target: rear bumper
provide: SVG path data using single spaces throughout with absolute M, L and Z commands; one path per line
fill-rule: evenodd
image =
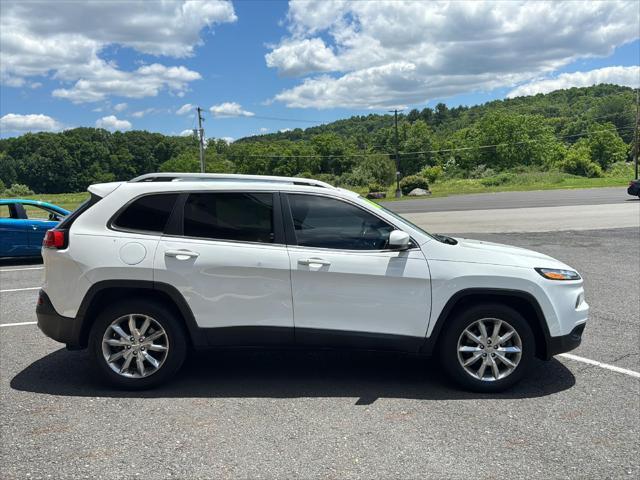
M 555 355 L 573 350 L 581 344 L 582 336 L 586 323 L 577 326 L 567 335 L 556 337 L 549 337 L 547 343 L 547 358 L 549 359 Z
M 54 340 L 66 344 L 68 348 L 81 348 L 80 342 L 81 324 L 80 320 L 59 315 L 53 306 L 47 294 L 42 290 L 40 290 L 36 310 L 39 329 L 46 335 Z

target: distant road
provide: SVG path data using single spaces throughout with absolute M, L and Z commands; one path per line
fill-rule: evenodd
M 405 200 L 383 203 L 386 207 L 398 213 L 414 213 L 477 210 L 570 206 L 597 205 L 638 202 L 637 197 L 631 197 L 626 192 L 626 187 L 578 189 L 487 193 L 479 194 L 457 195 L 446 197 Z

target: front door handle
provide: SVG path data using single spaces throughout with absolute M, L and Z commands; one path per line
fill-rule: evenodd
M 187 250 L 168 250 L 164 252 L 166 257 L 171 257 L 175 258 L 179 260 L 185 260 L 191 258 L 197 258 L 199 255 L 199 253 L 193 251 Z
M 317 266 L 328 266 L 332 263 L 328 261 L 320 258 L 309 258 L 307 259 L 300 259 L 299 258 L 298 263 L 302 265 Z

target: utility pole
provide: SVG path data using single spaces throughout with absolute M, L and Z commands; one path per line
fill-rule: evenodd
M 197 107 L 198 125 L 199 149 L 200 169 L 200 173 L 205 173 L 204 148 L 204 130 L 202 126 L 203 119 L 202 114 L 203 110 L 199 106 Z
M 399 155 L 398 150 L 398 109 L 393 109 L 395 110 L 389 111 L 394 113 L 395 131 L 395 154 L 396 176 L 396 187 L 395 198 L 402 198 L 402 192 L 400 188 L 399 182 L 400 178 Z
M 638 142 L 640 123 L 640 87 L 636 91 L 636 118 L 634 132 L 634 159 L 635 177 L 636 181 L 639 177 L 639 168 L 638 164 L 639 148 L 639 142 Z

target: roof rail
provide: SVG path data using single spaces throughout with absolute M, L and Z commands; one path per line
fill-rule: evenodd
M 129 181 L 130 183 L 151 182 L 195 181 L 193 182 L 222 181 L 254 182 L 275 183 L 280 183 L 313 186 L 327 188 L 337 188 L 329 184 L 318 180 L 305 178 L 258 175 L 227 174 L 217 173 L 174 173 L 164 172 L 162 173 L 155 173 L 145 174 L 134 178 Z

